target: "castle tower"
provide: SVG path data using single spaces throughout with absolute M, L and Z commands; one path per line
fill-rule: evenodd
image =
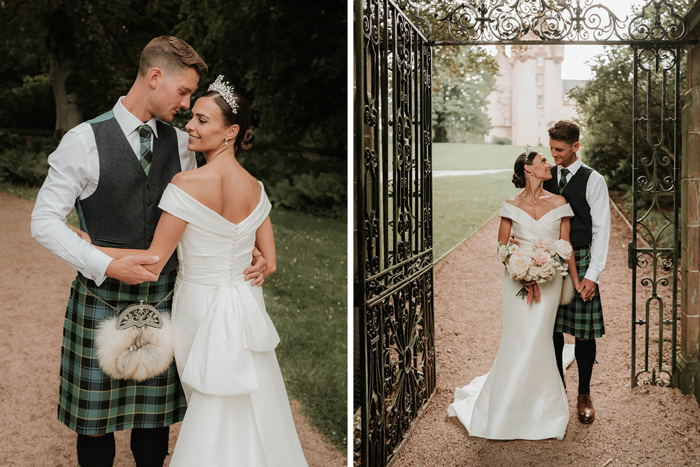
M 496 61 L 500 67 L 495 89 L 489 96 L 487 109 L 493 128 L 485 139 L 488 143 L 496 137 L 509 137 L 514 145 L 547 146 L 549 139 L 547 129 L 558 120 L 576 118 L 575 102 L 566 97 L 566 93 L 576 85 L 581 85 L 583 81 L 564 81 L 561 77 L 561 67 L 564 57 L 564 45 L 538 44 L 511 48 L 511 57 L 506 56 L 504 47 L 497 47 Z
M 496 137 L 512 139 L 512 66 L 510 59 L 505 53 L 505 46 L 497 46 L 497 52 L 496 59 L 499 69 L 499 73 L 497 76 L 494 91 L 487 97 L 487 111 L 491 122 L 492 128 L 485 140 L 489 142 Z

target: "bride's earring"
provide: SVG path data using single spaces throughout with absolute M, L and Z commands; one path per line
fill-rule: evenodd
M 225 138 L 225 145 L 229 144 L 226 142 L 228 142 L 228 138 Z

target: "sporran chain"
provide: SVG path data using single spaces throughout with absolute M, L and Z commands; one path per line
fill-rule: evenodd
M 144 303 L 142 299 L 137 303 L 129 304 L 120 310 L 92 292 L 83 283 L 78 275 L 78 281 L 88 294 L 109 307 L 117 313 L 116 326 L 117 330 L 123 330 L 133 326 L 140 328 L 144 325 L 160 329 L 163 325 L 160 314 L 156 308 L 173 294 L 173 289 L 161 300 L 154 305 Z

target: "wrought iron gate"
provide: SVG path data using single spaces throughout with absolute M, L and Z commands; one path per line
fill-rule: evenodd
M 635 157 L 632 169 L 634 230 L 632 241 L 629 245 L 628 263 L 633 272 L 632 315 L 631 386 L 636 386 L 640 378 L 645 384 L 673 385 L 676 366 L 676 344 L 678 276 L 680 261 L 680 193 L 681 141 L 680 73 L 681 47 L 676 44 L 633 44 L 634 60 L 634 114 L 633 149 Z M 637 372 L 637 327 L 643 329 L 643 367 Z M 650 365 L 651 333 L 658 335 L 655 362 Z M 641 318 L 637 320 L 638 298 L 641 303 Z M 670 337 L 665 337 L 665 330 L 670 327 Z M 681 22 L 680 35 L 684 31 Z M 649 295 L 643 298 L 645 290 Z
M 355 402 L 361 413 L 356 464 L 378 466 L 390 464 L 435 386 L 432 279 L 431 146 L 431 47 L 446 45 L 601 44 L 633 47 L 634 57 L 633 174 L 633 239 L 628 248 L 628 263 L 633 272 L 631 385 L 636 386 L 640 378 L 647 384 L 673 384 L 676 361 L 676 321 L 679 256 L 680 156 L 680 97 L 682 45 L 697 42 L 685 39 L 685 23 L 668 0 L 648 0 L 639 13 L 620 20 L 609 8 L 592 0 L 463 0 L 446 8 L 431 1 L 417 6 L 409 0 L 356 0 L 355 17 L 355 139 L 356 261 L 355 290 L 357 359 Z M 650 362 L 653 335 L 658 335 L 655 365 Z M 637 327 L 644 329 L 643 348 L 637 349 Z M 637 372 L 636 360 L 643 355 L 644 367 Z M 410 22 L 409 17 L 423 28 L 422 33 Z M 643 318 L 637 320 L 638 308 L 643 308 Z
M 359 382 L 361 387 L 355 394 L 361 410 L 361 464 L 383 466 L 391 462 L 416 418 L 435 389 L 435 356 L 434 352 L 431 151 L 431 50 L 426 40 L 401 10 L 406 5 L 388 0 L 366 0 L 356 5 L 356 80 L 355 131 L 356 203 L 355 224 L 357 233 L 355 287 L 359 322 L 357 328 Z

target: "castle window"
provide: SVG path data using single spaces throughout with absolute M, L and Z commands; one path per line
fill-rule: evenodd
M 537 58 L 537 66 L 543 66 L 544 64 L 544 56 L 538 55 Z
M 536 84 L 538 85 L 542 85 L 543 83 L 543 75 L 541 74 L 537 74 L 536 77 Z
M 542 95 L 538 95 L 537 98 L 537 107 L 543 107 L 543 97 Z

